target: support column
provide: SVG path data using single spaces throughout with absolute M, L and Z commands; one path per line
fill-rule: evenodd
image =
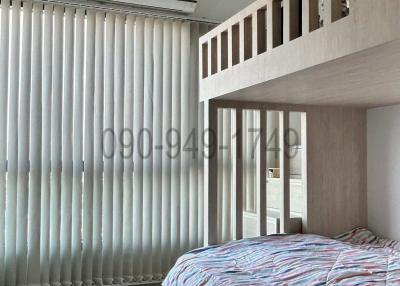
M 204 140 L 205 144 L 204 148 L 205 152 L 201 155 L 205 156 L 204 175 L 204 188 L 205 186 L 204 195 L 204 244 L 205 246 L 218 244 L 217 233 L 217 210 L 218 188 L 218 115 L 217 108 L 212 101 L 204 101 L 205 109 L 204 125 L 205 129 Z

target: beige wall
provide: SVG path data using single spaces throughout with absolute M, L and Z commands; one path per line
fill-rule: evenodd
M 307 117 L 307 144 L 308 199 L 307 232 L 331 236 L 336 235 L 359 226 L 366 226 L 367 222 L 366 161 L 366 111 L 362 109 L 317 107 L 313 107 L 308 110 Z
M 368 204 L 368 225 L 371 230 L 382 236 L 394 239 L 400 240 L 400 225 L 399 221 L 400 215 L 400 118 L 400 105 L 373 109 L 368 111 Z

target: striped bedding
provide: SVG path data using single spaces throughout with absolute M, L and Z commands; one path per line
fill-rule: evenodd
M 195 250 L 182 256 L 164 280 L 163 285 L 188 285 L 192 286 L 201 285 L 298 285 L 400 285 L 400 252 L 394 248 L 365 243 L 354 244 L 349 242 L 331 239 L 315 235 L 298 235 L 260 237 L 230 242 L 223 245 Z
M 384 247 L 400 251 L 400 243 L 399 241 L 382 238 L 376 235 L 371 231 L 365 228 L 360 227 L 335 237 L 335 239 L 345 242 L 361 245 L 365 244 L 373 246 Z

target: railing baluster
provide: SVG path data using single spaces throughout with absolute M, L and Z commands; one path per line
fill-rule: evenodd
M 240 63 L 244 62 L 245 58 L 245 21 L 244 19 L 240 19 L 239 26 L 239 47 L 239 55 Z
M 233 198 L 232 196 L 233 219 L 233 239 L 236 240 L 242 239 L 243 235 L 243 172 L 242 155 L 243 129 L 242 114 L 243 114 L 241 109 L 235 109 L 234 112 L 235 116 L 235 120 L 232 121 L 232 131 L 236 134 L 235 138 L 232 142 L 232 149 L 235 152 L 233 157 L 232 166 L 233 173 L 232 180 L 232 189 Z
M 217 37 L 217 71 L 218 73 L 222 71 L 222 36 L 220 32 Z
M 259 148 L 257 154 L 257 183 L 256 188 L 258 196 L 257 197 L 257 230 L 259 236 L 263 236 L 267 235 L 267 197 L 266 172 L 267 174 L 266 153 L 267 142 L 266 133 L 267 126 L 266 113 L 265 109 L 258 112 L 258 116 L 260 132 Z
M 219 56 L 218 49 L 218 41 L 217 37 L 213 37 L 215 38 L 212 38 L 210 42 L 211 42 L 211 75 L 216 74 L 218 71 L 218 60 Z
M 207 66 L 208 72 L 207 70 L 208 76 L 210 76 L 212 75 L 212 39 L 209 39 L 207 42 Z
M 290 185 L 290 164 L 289 157 L 286 155 L 289 154 L 288 145 L 285 139 L 287 139 L 285 135 L 289 127 L 289 111 L 280 111 L 279 114 L 279 137 L 280 147 L 279 145 L 280 153 L 280 173 L 282 188 L 281 198 L 280 219 L 280 233 L 290 233 Z
M 302 185 L 303 193 L 306 197 L 303 201 L 303 216 L 302 220 L 303 228 L 303 233 L 307 233 L 307 228 L 306 230 L 307 222 L 307 215 L 308 207 L 307 209 L 308 204 L 307 193 L 308 188 L 307 185 L 307 177 L 308 179 L 307 172 L 307 113 L 303 112 L 302 114 L 301 112 L 301 147 L 302 145 L 301 154 L 301 171 Z
M 269 0 L 267 3 L 267 51 L 268 51 L 272 50 L 274 46 L 273 43 L 273 7 L 274 5 L 273 0 Z
M 228 68 L 230 68 L 232 67 L 233 51 L 233 47 L 232 43 L 233 39 L 233 33 L 232 35 L 233 28 L 231 25 L 228 29 L 228 62 Z
M 291 15 L 291 0 L 283 0 L 283 43 L 288 43 L 291 39 Z
M 258 54 L 258 18 L 258 14 L 257 10 L 252 13 L 252 57 L 256 57 Z
M 204 116 L 205 140 L 208 144 L 205 155 L 209 157 L 205 159 L 204 164 L 204 239 L 204 244 L 205 246 L 218 244 L 217 227 L 218 218 L 217 213 L 218 191 L 218 113 L 218 108 L 210 101 L 204 101 L 205 114 Z

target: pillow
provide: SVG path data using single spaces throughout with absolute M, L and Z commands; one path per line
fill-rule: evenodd
M 371 244 L 379 238 L 376 235 L 366 228 L 360 227 L 352 230 L 339 235 L 333 238 L 340 241 L 351 243 L 354 244 Z
M 396 251 L 400 251 L 400 241 L 393 240 L 382 238 L 376 235 L 371 231 L 366 228 L 360 227 L 344 233 L 333 238 L 335 239 L 344 242 L 361 245 L 365 245 L 367 244 L 373 246 L 392 249 Z

